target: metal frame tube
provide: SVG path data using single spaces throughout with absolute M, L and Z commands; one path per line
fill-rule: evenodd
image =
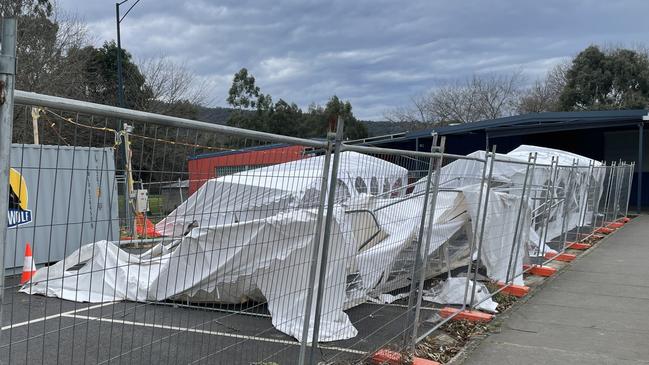
M 552 212 L 554 197 L 554 188 L 556 181 L 556 177 L 558 173 L 558 169 L 557 165 L 558 161 L 553 155 L 551 162 L 550 171 L 550 177 L 549 186 L 546 187 L 546 195 L 544 203 L 545 206 L 541 231 L 539 235 L 539 245 L 541 257 L 544 258 L 545 256 L 545 249 L 547 241 L 547 234 L 549 225 L 550 217 Z
M 628 215 L 628 211 L 630 200 L 631 191 L 632 185 L 632 179 L 635 167 L 635 162 L 632 162 L 630 166 L 629 176 L 628 183 L 628 187 L 625 212 L 625 217 L 629 216 Z
M 40 106 L 55 109 L 61 109 L 80 113 L 140 122 L 161 124 L 166 126 L 199 130 L 261 140 L 286 143 L 318 148 L 326 148 L 327 141 L 322 141 L 286 136 L 210 123 L 134 110 L 52 96 L 16 90 L 15 97 L 15 103 L 19 104 Z
M 566 250 L 566 245 L 568 233 L 567 223 L 569 214 L 570 214 L 569 203 L 570 200 L 576 187 L 575 178 L 575 168 L 570 168 L 568 179 L 568 183 L 565 185 L 563 193 L 563 207 L 561 233 L 562 248 L 561 250 L 562 252 Z M 573 158 L 573 167 L 577 165 L 577 160 Z
M 12 140 L 15 76 L 16 48 L 16 20 L 13 18 L 2 18 L 2 28 L 0 58 L 3 66 L 0 72 L 0 92 L 3 97 L 0 106 L 0 148 L 0 304 L 4 296 L 5 260 L 5 249 L 7 237 L 8 223 L 9 193 L 10 156 Z M 2 319 L 2 309 L 0 306 L 0 319 Z
M 471 275 L 473 260 L 473 253 L 477 245 L 477 232 L 479 227 L 480 219 L 480 213 L 482 205 L 482 199 L 484 192 L 485 188 L 484 183 L 486 178 L 488 166 L 489 166 L 488 161 L 489 154 L 486 150 L 486 158 L 483 164 L 483 170 L 481 178 L 480 189 L 479 195 L 478 202 L 473 230 L 471 244 L 470 244 L 468 261 L 466 275 L 466 279 L 465 290 L 462 307 L 462 310 L 466 309 L 468 296 L 468 292 L 469 284 L 471 280 Z
M 609 170 L 610 168 L 610 173 L 608 177 L 608 182 L 606 190 L 606 195 L 604 203 L 604 213 L 602 221 L 602 226 L 605 226 L 605 223 L 608 221 L 609 211 L 610 196 L 614 179 L 615 173 L 615 169 L 616 163 L 614 162 L 610 165 Z
M 435 158 L 435 163 L 434 172 L 435 176 L 431 192 L 430 179 L 429 177 L 426 190 L 431 196 L 431 201 L 428 205 L 424 202 L 424 208 L 422 220 L 422 225 L 420 228 L 420 236 L 419 241 L 421 242 L 423 238 L 423 233 L 425 225 L 425 216 L 428 215 L 428 226 L 426 238 L 426 243 L 419 249 L 417 258 L 421 260 L 416 297 L 413 323 L 412 336 L 410 346 L 411 353 L 414 353 L 414 349 L 416 344 L 419 325 L 419 320 L 421 312 L 421 303 L 423 295 L 423 290 L 427 266 L 427 258 L 432 236 L 432 230 L 434 223 L 435 214 L 441 169 L 443 161 L 443 155 L 445 147 L 445 137 L 442 137 L 439 149 L 442 155 Z M 433 135 L 433 146 L 437 146 L 437 135 Z M 412 289 L 414 286 L 412 284 L 410 296 L 413 297 Z M 431 163 L 433 162 L 433 158 L 431 158 Z M 429 209 L 429 214 L 426 213 Z
M 410 285 L 409 297 L 407 309 L 407 319 L 404 324 L 404 348 L 409 347 L 408 341 L 410 337 L 407 335 L 408 331 L 408 327 L 410 323 L 414 323 L 414 307 L 416 307 L 415 299 L 418 283 L 420 280 L 416 274 L 421 273 L 421 267 L 424 260 L 423 257 L 423 241 L 426 221 L 428 214 L 430 208 L 428 204 L 430 195 L 429 193 L 431 188 L 434 168 L 434 157 L 430 157 L 427 175 L 422 212 L 417 240 L 417 246 L 415 250 L 415 261 L 410 274 L 412 279 Z M 434 134 L 432 138 L 431 153 L 436 147 L 438 134 Z
M 482 248 L 484 234 L 484 230 L 486 222 L 487 211 L 489 204 L 489 200 L 490 188 L 493 174 L 493 170 L 495 158 L 492 158 L 490 162 L 490 167 L 485 190 L 486 194 L 484 199 L 485 201 L 483 207 L 482 218 L 477 249 L 477 256 L 476 263 L 474 271 L 473 279 L 474 283 L 473 283 L 471 296 L 470 303 L 470 308 L 473 308 L 476 290 L 477 289 L 476 280 L 477 275 L 480 268 Z M 495 157 L 496 149 L 495 144 L 492 149 L 491 156 Z
M 308 335 L 311 319 L 311 315 L 315 285 L 315 280 L 318 273 L 317 269 L 320 265 L 318 258 L 320 255 L 320 248 L 324 245 L 320 244 L 324 240 L 324 236 L 322 235 L 325 203 L 327 198 L 327 190 L 329 178 L 329 173 L 333 141 L 336 137 L 330 132 L 327 137 L 327 144 L 326 153 L 324 161 L 320 195 L 319 198 L 319 204 L 317 216 L 316 227 L 314 235 L 315 239 L 314 242 L 318 243 L 313 249 L 311 260 L 311 265 L 310 269 L 307 299 L 305 306 L 304 321 L 298 363 L 300 365 L 304 365 L 306 360 L 306 351 L 308 340 Z
M 594 162 L 592 160 L 589 164 L 589 168 L 585 192 L 585 196 L 583 198 L 583 202 L 580 207 L 580 215 L 577 227 L 576 238 L 577 242 L 581 240 L 581 231 L 582 227 L 585 223 L 585 219 L 588 207 L 588 198 L 592 180 Z
M 506 283 L 513 281 L 513 277 L 510 278 L 512 267 L 512 262 L 515 268 L 516 260 L 513 258 L 515 253 L 517 258 L 520 248 L 520 241 L 517 246 L 517 238 L 522 241 L 518 235 L 519 230 L 520 226 L 521 217 L 523 213 L 523 209 L 525 206 L 525 196 L 527 185 L 528 179 L 530 174 L 530 170 L 534 168 L 532 164 L 535 162 L 536 156 L 530 153 L 528 157 L 528 161 L 529 163 L 526 169 L 520 200 L 515 226 L 513 239 L 512 240 L 512 245 L 509 258 L 508 266 L 505 279 Z
M 316 298 L 316 304 L 314 318 L 314 327 L 308 364 L 315 364 L 315 352 L 318 347 L 318 343 L 324 289 L 329 247 L 331 235 L 331 231 L 333 219 L 337 181 L 337 177 L 340 160 L 340 156 L 343 137 L 344 123 L 342 118 L 338 117 L 331 177 L 329 183 L 327 207 L 324 230 L 324 236 L 321 249 L 317 291 Z

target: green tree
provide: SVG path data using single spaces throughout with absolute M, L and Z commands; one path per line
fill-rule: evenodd
M 233 107 L 240 110 L 243 109 L 256 108 L 258 99 L 260 94 L 260 88 L 255 83 L 255 77 L 249 74 L 247 68 L 242 68 L 234 75 L 231 87 L 230 86 L 227 102 Z
M 114 41 L 105 42 L 101 48 L 89 46 L 73 51 L 81 54 L 77 56 L 86 60 L 84 71 L 84 86 L 86 99 L 100 103 L 117 105 L 117 73 L 116 60 L 118 49 Z M 126 106 L 131 109 L 146 110 L 148 104 L 152 99 L 153 93 L 146 84 L 145 79 L 136 64 L 132 62 L 132 55 L 122 48 L 122 68 L 124 83 L 124 91 Z
M 596 46 L 589 46 L 575 57 L 566 75 L 566 84 L 559 98 L 560 107 L 564 110 L 625 109 L 643 108 L 649 105 L 649 55 L 632 50 L 619 48 L 605 51 Z
M 358 121 L 352 113 L 352 106 L 350 102 L 341 100 L 337 96 L 333 96 L 324 107 L 314 105 L 310 106 L 308 112 L 304 112 L 294 103 L 290 103 L 282 99 L 273 104 L 271 96 L 263 93 L 256 84 L 256 79 L 243 67 L 234 77 L 227 100 L 230 105 L 237 108 L 239 112 L 230 114 L 228 125 L 243 128 L 285 135 L 307 138 L 320 138 L 325 137 L 331 123 L 340 115 L 345 121 L 345 139 L 357 139 L 367 137 L 367 130 L 364 124 Z
M 328 121 L 333 120 L 339 116 L 343 118 L 344 122 L 344 135 L 346 139 L 359 139 L 367 137 L 368 134 L 365 125 L 358 121 L 352 113 L 352 104 L 348 101 L 342 101 L 334 94 L 327 103 L 323 115 L 324 119 L 325 119 L 323 124 L 328 125 Z

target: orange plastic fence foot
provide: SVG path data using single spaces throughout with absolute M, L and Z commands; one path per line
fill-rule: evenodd
M 507 285 L 503 282 L 498 282 L 497 284 L 500 288 L 504 288 L 502 291 L 506 293 L 510 294 L 516 297 L 522 297 L 528 294 L 530 290 L 530 288 L 526 286 L 522 285 L 517 285 L 511 284 Z
M 545 277 L 549 277 L 553 275 L 557 272 L 557 269 L 556 269 L 552 267 L 539 265 L 523 265 L 523 269 L 526 270 L 530 269 L 529 270 L 528 272 L 534 275 Z
M 567 248 L 571 249 L 580 250 L 584 250 L 588 249 L 592 247 L 590 244 L 575 242 L 568 242 Z
M 459 312 L 453 319 L 456 320 L 467 320 L 473 322 L 488 322 L 492 320 L 494 316 L 490 314 L 484 313 L 479 311 L 469 310 L 465 310 L 461 311 L 460 309 L 449 307 L 443 307 L 439 313 L 441 317 L 446 318 L 450 317 L 454 315 Z
M 402 364 L 405 359 L 403 359 L 400 353 L 385 349 L 381 349 L 371 355 L 370 360 L 372 364 L 381 365 L 398 365 Z M 440 363 L 430 360 L 415 357 L 411 360 L 413 365 L 440 365 Z
M 622 227 L 623 225 L 624 227 L 624 223 L 620 222 L 613 222 L 609 224 L 605 227 L 612 229 L 617 229 Z
M 605 227 L 600 227 L 595 230 L 596 233 L 609 234 L 615 231 L 614 230 L 614 229 L 609 228 Z
M 627 217 L 622 217 L 624 218 L 621 218 L 618 220 L 624 223 L 628 223 L 631 219 Z
M 415 357 L 413 360 L 412 364 L 415 365 L 441 365 L 440 363 L 435 361 L 421 358 Z
M 557 254 L 559 253 L 551 253 L 547 252 L 544 256 L 547 260 L 553 259 L 557 261 L 568 262 L 569 262 L 573 261 L 576 257 L 577 256 L 573 254 L 563 253 Z

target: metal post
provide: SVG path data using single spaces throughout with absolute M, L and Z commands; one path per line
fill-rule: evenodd
M 475 222 L 471 222 L 474 224 L 472 237 L 470 247 L 466 275 L 466 279 L 465 290 L 462 307 L 465 311 L 468 297 L 468 290 L 469 284 L 471 279 L 470 274 L 472 270 L 472 261 L 473 253 L 477 244 L 477 233 L 479 225 L 480 219 L 480 214 L 482 203 L 482 199 L 485 188 L 484 185 L 489 164 L 489 152 L 485 150 L 485 160 L 483 166 L 483 170 L 481 178 L 480 187 L 480 191 L 478 201 L 478 205 L 476 211 Z
M 318 346 L 318 342 L 324 289 L 329 246 L 331 235 L 331 228 L 333 220 L 338 170 L 340 159 L 340 154 L 343 138 L 344 120 L 338 116 L 335 141 L 334 154 L 331 176 L 329 183 L 327 209 L 324 230 L 324 236 L 322 244 L 320 259 L 320 265 L 317 291 L 316 298 L 316 304 L 314 322 L 314 326 L 311 349 L 310 353 L 309 364 L 315 364 L 315 352 Z
M 475 295 L 477 288 L 477 282 L 476 278 L 480 267 L 481 255 L 484 233 L 485 226 L 488 206 L 493 172 L 494 163 L 496 158 L 496 146 L 494 145 L 492 149 L 490 165 L 489 172 L 485 189 L 486 194 L 484 200 L 483 212 L 482 217 L 478 243 L 477 250 L 477 256 L 475 268 L 473 278 L 474 284 L 473 282 L 470 304 L 471 309 L 473 309 Z M 480 213 L 478 210 L 478 216 Z
M 575 173 L 577 164 L 577 160 L 573 159 L 568 178 L 568 183 L 564 185 L 563 200 L 563 213 L 561 229 L 562 251 L 565 251 L 568 233 L 567 225 L 568 217 L 570 213 L 569 202 L 573 192 L 573 187 L 577 186 L 574 181 L 575 177 Z
M 599 203 L 601 196 L 600 197 L 605 181 L 606 175 L 606 171 L 607 167 L 605 166 L 597 166 L 598 171 L 598 175 L 602 175 L 599 171 L 602 167 L 604 170 L 603 179 L 601 183 L 597 183 L 595 187 L 593 192 L 592 203 L 592 207 L 593 209 L 591 223 L 594 232 L 597 226 L 597 218 L 599 211 Z
M 626 204 L 625 213 L 625 217 L 628 217 L 628 210 L 632 185 L 632 179 L 634 171 L 635 164 L 636 163 L 632 162 L 629 168 L 629 173 L 628 186 Z
M 526 170 L 524 179 L 523 184 L 515 227 L 514 232 L 508 265 L 505 281 L 507 283 L 513 282 L 515 276 L 515 269 L 513 274 L 511 273 L 512 267 L 516 267 L 517 263 L 517 259 L 513 259 L 515 254 L 517 258 L 520 251 L 520 246 L 522 239 L 517 246 L 517 242 L 519 229 L 521 222 L 521 218 L 523 214 L 523 209 L 525 206 L 525 194 L 526 192 L 528 179 L 530 174 L 530 169 L 535 167 L 531 164 L 535 164 L 535 160 L 536 156 L 530 153 L 528 157 L 528 163 L 526 166 Z M 512 274 L 511 279 L 510 274 Z
M 122 130 L 120 138 L 121 142 L 121 153 L 123 158 L 122 165 L 125 184 L 124 193 L 124 207 L 126 227 L 132 238 L 136 238 L 136 227 L 135 216 L 131 211 L 131 199 L 133 188 L 133 183 L 131 171 L 131 160 L 129 150 L 129 140 L 128 135 L 131 128 L 128 124 L 124 123 L 122 127 Z
M 546 198 L 544 202 L 544 220 L 539 237 L 539 248 L 541 248 L 540 254 L 543 259 L 545 256 L 545 250 L 547 239 L 547 235 L 551 213 L 552 213 L 552 207 L 554 200 L 554 188 L 556 181 L 556 177 L 558 174 L 558 160 L 554 155 L 551 160 L 550 173 L 550 185 L 547 187 Z
M 576 234 L 576 241 L 581 241 L 581 231 L 582 227 L 585 223 L 585 219 L 588 207 L 588 200 L 592 179 L 594 165 L 593 161 L 590 161 L 589 166 L 586 186 L 585 191 L 585 195 L 583 199 L 583 204 L 580 204 L 580 214 Z
M 612 219 L 609 221 L 613 222 L 617 220 L 619 212 L 619 201 L 621 190 L 621 182 L 623 178 L 623 172 L 624 166 L 621 161 L 616 167 L 616 179 L 614 188 L 615 192 L 613 200 L 613 212 Z
M 126 182 L 125 195 L 124 199 L 126 216 L 127 227 L 132 237 L 135 237 L 136 229 L 136 223 L 132 220 L 130 208 L 132 185 L 132 177 L 130 173 L 130 158 L 127 126 L 125 123 L 123 137 L 121 143 L 122 166 Z M 117 80 L 118 84 L 117 91 L 118 105 L 123 108 L 126 108 L 123 77 L 122 62 L 121 31 L 120 26 L 122 21 L 140 0 L 135 1 L 126 12 L 124 16 L 120 17 L 120 6 L 129 0 L 124 0 L 115 4 L 116 12 L 117 63 Z M 117 123 L 119 127 L 120 122 Z
M 16 50 L 16 20 L 13 18 L 4 18 L 2 21 L 2 28 L 0 58 L 0 131 L 0 172 L 0 301 L 1 303 L 4 295 L 5 259 L 5 251 L 8 223 L 9 189 L 10 157 L 12 138 L 13 118 L 15 78 Z M 2 319 L 2 306 L 0 306 L 0 319 Z
M 441 143 L 438 149 L 441 154 L 437 157 L 431 157 L 429 164 L 429 177 L 427 181 L 422 214 L 419 232 L 417 254 L 413 271 L 408 307 L 409 311 L 413 306 L 414 300 L 414 314 L 413 318 L 409 318 L 408 323 L 413 323 L 412 336 L 409 344 L 410 352 L 414 354 L 414 348 L 416 344 L 421 307 L 421 302 L 423 295 L 423 289 L 427 264 L 427 257 L 432 235 L 432 230 L 434 223 L 435 211 L 445 144 L 445 137 L 441 137 Z M 430 152 L 434 152 L 437 147 L 437 134 L 433 132 L 433 140 Z M 427 215 L 428 217 L 428 226 L 426 232 L 426 241 L 423 245 L 424 230 Z M 434 180 L 431 185 L 433 163 L 434 161 Z M 418 281 L 415 288 L 415 277 Z M 428 201 L 430 195 L 430 205 Z
M 300 349 L 298 364 L 304 365 L 306 360 L 306 350 L 309 336 L 308 334 L 311 323 L 311 316 L 315 286 L 315 280 L 318 273 L 317 269 L 321 266 L 321 262 L 317 259 L 320 257 L 320 249 L 323 245 L 321 243 L 324 239 L 322 232 L 327 191 L 332 148 L 335 137 L 335 133 L 328 133 L 327 140 L 326 154 L 324 160 L 322 178 L 320 189 L 319 203 L 314 238 L 316 244 L 313 248 L 309 278 L 307 299 L 305 305 L 305 310 L 302 335 Z
M 643 165 L 644 145 L 644 141 L 643 122 L 638 125 L 639 129 L 638 146 L 638 157 L 637 166 L 638 166 L 637 170 L 638 174 L 637 183 L 637 213 L 640 214 L 642 210 L 642 187 L 643 189 L 642 183 Z
M 38 122 L 40 115 L 41 109 L 37 107 L 31 107 L 32 124 L 34 145 L 40 145 L 39 134 Z
M 608 183 L 606 193 L 604 210 L 604 214 L 602 222 L 602 226 L 605 226 L 607 221 L 609 221 L 609 216 L 610 210 L 609 212 L 610 197 L 615 176 L 616 168 L 616 162 L 612 162 L 611 166 L 610 167 L 610 174 L 608 179 Z

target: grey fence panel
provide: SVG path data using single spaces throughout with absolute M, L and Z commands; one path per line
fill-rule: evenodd
M 33 105 L 39 107 L 40 145 L 32 145 L 30 133 L 16 134 L 11 157 L 14 217 L 6 242 L 5 267 L 22 267 L 25 244 L 31 242 L 39 271 L 23 285 L 15 271 L 8 271 L 3 307 L 3 339 L 0 345 L 0 360 L 10 363 L 213 363 L 342 364 L 366 362 L 379 350 L 402 359 L 428 352 L 429 339 L 449 329 L 450 322 L 469 314 L 500 311 L 500 301 L 511 286 L 523 284 L 526 272 L 569 251 L 573 242 L 584 242 L 625 215 L 632 165 L 588 163 L 525 151 L 524 155 L 497 154 L 493 151 L 477 151 L 467 156 L 445 154 L 445 141 L 426 152 L 348 145 L 342 141 L 343 122 L 336 138 L 332 132 L 325 141 L 314 141 L 225 127 L 28 93 L 20 93 L 15 120 L 30 120 Z M 126 139 L 130 155 L 118 153 Z
M 44 264 L 61 260 L 84 244 L 94 242 L 99 238 L 117 241 L 119 237 L 119 221 L 114 157 L 112 148 L 92 148 L 64 146 L 14 144 L 12 148 L 11 161 L 12 174 L 17 174 L 22 177 L 25 184 L 22 199 L 26 204 L 24 209 L 14 208 L 9 211 L 16 216 L 9 223 L 5 261 L 5 268 L 22 268 L 25 243 L 31 243 L 35 264 Z M 66 245 L 66 241 L 75 243 Z

